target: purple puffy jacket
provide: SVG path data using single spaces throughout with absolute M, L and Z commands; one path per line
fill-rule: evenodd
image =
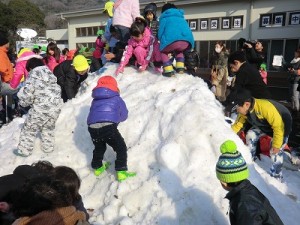
M 126 120 L 128 116 L 128 111 L 125 103 L 118 92 L 110 90 L 111 89 L 100 87 L 102 88 L 96 88 L 94 89 L 92 94 L 93 100 L 91 105 L 89 114 L 87 120 L 87 124 L 89 125 L 97 123 L 106 122 L 120 123 Z

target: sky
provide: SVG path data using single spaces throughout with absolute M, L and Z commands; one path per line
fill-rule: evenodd
M 63 165 L 71 167 L 77 172 L 82 182 L 80 191 L 83 201 L 91 216 L 89 221 L 95 225 L 203 225 L 229 225 L 229 219 L 227 214 L 229 207 L 229 201 L 224 198 L 227 192 L 222 188 L 215 174 L 215 166 L 220 154 L 219 146 L 225 141 L 230 139 L 236 142 L 238 149 L 247 161 L 250 172 L 249 180 L 267 197 L 285 224 L 294 225 L 299 224 L 300 218 L 300 180 L 299 171 L 283 170 L 284 179 L 283 183 L 269 176 L 268 171 L 271 164 L 271 159 L 263 155 L 261 161 L 252 162 L 249 150 L 232 130 L 225 120 L 222 107 L 207 87 L 206 83 L 202 79 L 183 74 L 178 74 L 174 77 L 168 78 L 155 74 L 151 68 L 139 74 L 133 67 L 126 67 L 125 72 L 117 77 L 121 96 L 127 104 L 129 115 L 127 120 L 119 124 L 118 129 L 124 138 L 128 148 L 128 170 L 137 172 L 137 176 L 120 183 L 116 179 L 114 167 L 115 155 L 112 148 L 108 146 L 104 159 L 112 163 L 111 167 L 100 176 L 96 178 L 90 166 L 92 156 L 93 146 L 87 127 L 86 121 L 92 99 L 91 93 L 101 75 L 113 75 L 117 65 L 108 63 L 102 70 L 100 74 L 90 74 L 74 99 L 65 103 L 56 124 L 55 139 L 55 151 L 47 154 L 41 151 L 40 135 L 36 138 L 33 154 L 26 158 L 15 156 L 12 152 L 17 148 L 20 132 L 26 116 L 15 119 L 10 123 L 0 129 L 0 176 L 12 173 L 15 167 L 22 164 L 31 164 L 39 160 L 48 160 L 55 166 Z

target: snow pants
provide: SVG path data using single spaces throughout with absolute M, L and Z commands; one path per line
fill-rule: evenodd
M 270 152 L 270 156 L 272 161 L 272 165 L 270 169 L 270 175 L 276 177 L 282 177 L 282 170 L 284 153 L 284 148 L 287 143 L 288 139 L 288 137 L 284 137 L 283 145 L 281 147 L 279 152 L 275 154 L 271 150 Z M 260 129 L 252 127 L 253 128 L 249 129 L 246 135 L 246 143 L 250 150 L 252 157 L 253 160 L 257 159 L 256 158 L 256 149 L 258 141 L 261 136 L 265 135 Z M 271 144 L 270 147 L 271 149 Z
M 94 169 L 100 168 L 102 166 L 102 162 L 106 148 L 106 144 L 110 145 L 116 153 L 116 157 L 115 166 L 116 171 L 127 170 L 127 147 L 123 138 L 117 128 L 117 124 L 111 124 L 113 125 L 109 125 L 102 127 L 98 128 L 94 128 L 88 127 L 88 130 L 92 139 L 93 143 L 95 147 L 93 151 L 93 158 L 91 163 L 91 167 Z
M 52 117 L 46 113 L 37 113 L 34 109 L 30 109 L 28 113 L 28 117 L 27 117 L 23 127 L 21 130 L 19 143 L 18 147 L 18 151 L 22 154 L 26 156 L 31 155 L 34 147 L 34 143 L 37 133 L 41 131 L 42 151 L 48 153 L 54 151 L 54 145 L 55 141 L 54 136 L 55 124 L 59 114 L 54 119 L 52 113 Z

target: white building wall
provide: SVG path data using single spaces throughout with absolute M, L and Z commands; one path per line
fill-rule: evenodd
M 255 39 L 279 39 L 300 38 L 300 25 L 296 26 L 292 26 L 288 25 L 288 13 L 286 20 L 286 25 L 282 27 L 259 27 L 260 19 L 260 14 L 294 11 L 300 11 L 300 7 L 299 0 L 248 0 L 250 1 L 242 0 L 238 1 L 232 0 L 225 0 L 227 1 L 222 1 L 194 4 L 177 6 L 185 11 L 185 17 L 187 20 L 191 19 L 210 18 L 217 17 L 215 18 L 238 16 L 243 15 L 243 29 L 236 29 L 224 30 L 220 29 L 212 31 L 213 30 L 202 31 L 204 30 L 193 31 L 195 41 L 201 41 L 230 40 L 236 40 L 242 37 L 246 39 L 254 40 Z M 76 28 L 83 27 L 88 27 L 106 25 L 107 16 L 97 9 L 89 11 L 87 10 L 82 12 L 74 13 L 67 13 L 62 15 L 68 20 L 68 37 L 70 49 L 76 48 L 76 43 L 81 43 L 94 42 L 96 37 L 94 36 L 76 37 Z M 158 17 L 162 8 L 158 8 Z
M 50 38 L 54 40 L 68 40 L 68 29 L 57 29 L 53 30 L 46 30 L 46 38 L 48 39 Z
M 297 26 L 293 25 L 288 25 L 288 16 L 287 14 L 286 22 L 285 26 L 281 27 L 259 27 L 260 14 L 272 13 L 281 12 L 295 11 L 300 11 L 300 0 L 272 0 L 274 1 L 266 0 L 260 0 L 258 1 L 254 1 L 254 6 L 252 20 L 252 39 L 271 39 L 296 38 L 300 38 L 300 25 Z
M 101 26 L 105 26 L 106 24 L 107 17 L 103 14 L 98 15 L 81 17 L 73 18 L 69 20 L 68 30 L 69 42 L 69 48 L 71 49 L 75 49 L 76 47 L 76 43 L 78 43 L 95 42 L 96 38 L 95 36 L 91 36 L 77 37 L 76 34 L 76 28 L 85 27 Z

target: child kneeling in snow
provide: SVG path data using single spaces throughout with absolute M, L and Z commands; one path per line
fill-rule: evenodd
M 98 81 L 97 85 L 93 90 L 92 96 L 93 100 L 91 105 L 89 114 L 87 119 L 88 129 L 94 145 L 93 156 L 91 166 L 94 170 L 94 174 L 98 176 L 104 172 L 110 165 L 108 162 L 102 163 L 103 157 L 106 150 L 106 144 L 110 145 L 116 153 L 115 169 L 117 172 L 117 177 L 118 181 L 122 181 L 128 178 L 136 175 L 136 173 L 127 171 L 127 147 L 123 138 L 117 128 L 118 124 L 126 120 L 128 115 L 128 111 L 125 103 L 120 96 L 116 80 L 111 76 L 103 76 Z
M 18 148 L 14 152 L 16 155 L 26 157 L 32 154 L 35 138 L 38 131 L 41 131 L 42 146 L 42 150 L 47 153 L 54 151 L 54 132 L 56 120 L 58 119 L 63 103 L 61 96 L 61 89 L 54 74 L 44 64 L 42 60 L 37 58 L 30 58 L 26 65 L 26 70 L 30 72 L 23 88 L 22 87 L 18 93 L 19 103 L 22 107 L 31 107 L 20 134 L 20 138 Z
M 216 167 L 216 174 L 223 188 L 229 192 L 226 196 L 230 203 L 229 216 L 231 225 L 251 225 L 256 224 L 265 225 L 269 224 L 276 225 L 283 225 L 283 223 L 275 210 L 271 205 L 268 199 L 247 179 L 249 176 L 249 171 L 246 163 L 242 155 L 237 150 L 236 144 L 232 140 L 227 140 L 221 145 L 220 150 L 222 154 L 219 158 Z
M 147 27 L 147 23 L 145 19 L 137 17 L 134 22 L 131 26 L 130 31 L 131 37 L 129 40 L 124 52 L 119 66 L 115 73 L 117 76 L 119 73 L 123 73 L 125 67 L 128 63 L 131 57 L 134 55 L 136 59 L 136 65 L 139 71 L 141 72 L 146 70 L 150 61 L 153 61 L 153 64 L 158 66 L 154 69 L 158 72 L 161 72 L 161 55 L 159 51 L 159 44 L 156 38 L 152 35 L 149 27 Z

